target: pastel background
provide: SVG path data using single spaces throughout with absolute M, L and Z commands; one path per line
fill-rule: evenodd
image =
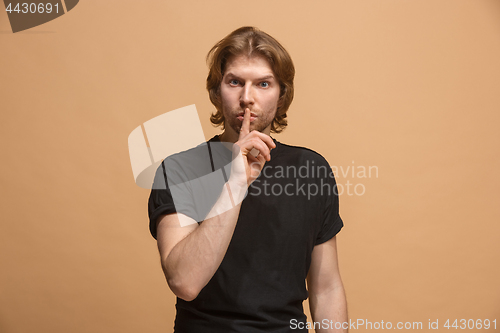
M 0 176 L 1 197 L 0 252 L 0 333 L 91 333 L 172 332 L 175 300 L 162 275 L 156 243 L 148 231 L 147 202 L 149 192 L 135 185 L 128 155 L 127 137 L 133 129 L 159 114 L 195 103 L 207 139 L 220 132 L 208 122 L 212 107 L 204 87 L 207 70 L 204 56 L 214 43 L 239 26 L 254 25 L 276 37 L 291 52 L 296 68 L 296 95 L 289 112 L 289 128 L 275 138 L 282 142 L 309 147 L 321 153 L 337 171 L 337 180 L 345 188 L 339 200 L 345 227 L 338 236 L 340 267 L 347 294 L 350 318 L 379 322 L 424 322 L 439 320 L 440 330 L 447 319 L 495 319 L 500 327 L 500 207 L 499 203 L 500 49 L 500 0 L 468 0 L 232 1 L 166 1 L 82 0 L 71 12 L 38 27 L 14 34 L 0 4 L 0 126 L 1 155 Z M 373 166 L 371 176 L 358 174 L 359 168 Z

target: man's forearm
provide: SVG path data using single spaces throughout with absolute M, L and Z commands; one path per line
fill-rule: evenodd
M 246 187 L 227 182 L 224 186 L 220 196 L 205 220 L 196 229 L 174 246 L 166 258 L 162 259 L 162 266 L 169 285 L 176 295 L 188 301 L 194 299 L 202 289 L 210 280 L 222 262 L 232 237 L 240 211 L 241 203 L 246 191 Z
M 310 297 L 309 302 L 312 318 L 314 322 L 324 323 L 328 322 L 328 325 L 320 325 L 322 328 L 316 329 L 316 333 L 344 333 L 348 332 L 348 324 L 343 324 L 348 322 L 347 307 L 345 292 L 343 286 L 341 285 L 329 291 L 320 294 L 310 293 Z M 328 326 L 328 329 L 323 327 Z

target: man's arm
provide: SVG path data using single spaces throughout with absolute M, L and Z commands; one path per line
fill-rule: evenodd
M 233 193 L 228 192 L 227 187 L 230 183 L 226 183 L 218 200 L 211 211 L 212 218 L 206 219 L 200 226 L 189 217 L 180 213 L 165 215 L 159 218 L 157 225 L 157 238 L 162 267 L 168 284 L 175 295 L 187 301 L 192 301 L 211 278 L 221 263 L 231 240 L 242 203 L 232 207 L 230 195 L 237 191 L 233 186 Z M 182 225 L 178 219 L 184 219 Z M 245 189 L 239 189 L 244 193 Z
M 230 179 L 225 183 L 220 196 L 205 220 L 199 225 L 193 220 L 187 216 L 179 213 L 161 216 L 157 221 L 157 239 L 162 267 L 170 289 L 179 297 L 187 301 L 193 300 L 214 275 L 225 255 L 233 234 L 241 207 L 241 202 L 249 185 L 257 178 L 266 161 L 270 161 L 270 149 L 275 147 L 273 140 L 265 134 L 255 131 L 249 132 L 250 122 L 250 110 L 246 109 L 239 139 L 235 144 L 239 147 L 240 155 L 232 162 Z M 254 147 L 261 153 L 255 157 L 249 153 Z M 178 219 L 184 219 L 182 225 Z
M 317 329 L 316 333 L 344 332 L 348 331 L 348 326 L 343 323 L 348 321 L 347 312 L 347 305 L 345 293 L 338 266 L 336 236 L 326 242 L 315 246 L 312 253 L 311 264 L 307 278 L 307 282 L 309 295 L 309 302 L 312 318 L 314 322 L 321 322 L 326 319 L 329 327 L 328 329 Z M 342 328 L 335 329 L 335 322 L 341 322 L 336 326 Z

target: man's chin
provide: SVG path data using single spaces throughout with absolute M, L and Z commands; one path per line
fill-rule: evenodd
M 257 127 L 250 126 L 249 131 L 250 132 L 255 130 L 259 132 L 263 132 L 264 129 L 260 128 L 255 128 Z M 241 131 L 241 127 L 239 127 L 237 131 L 237 133 L 240 133 Z
M 255 130 L 259 132 L 264 133 L 269 126 L 270 129 L 270 124 L 266 126 L 262 126 L 262 124 L 256 123 L 250 123 L 249 133 L 250 132 L 254 130 Z M 233 124 L 236 126 L 231 126 L 235 132 L 239 134 L 241 130 L 241 124 Z

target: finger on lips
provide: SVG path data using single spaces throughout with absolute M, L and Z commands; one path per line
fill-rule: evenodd
M 247 142 L 252 146 L 249 152 L 250 155 L 256 158 L 260 155 L 265 160 L 270 160 L 270 150 L 276 147 L 274 142 L 271 137 L 263 133 L 259 132 L 255 130 L 250 133 L 250 124 L 251 112 L 249 108 L 245 108 L 245 111 L 239 136 L 239 141 L 243 141 L 243 139 L 250 135 L 247 139 L 251 139 Z M 261 140 L 251 140 L 255 137 Z
M 251 113 L 249 108 L 246 108 L 245 111 L 243 119 L 239 137 L 240 139 L 249 134 L 250 123 L 250 119 Z

